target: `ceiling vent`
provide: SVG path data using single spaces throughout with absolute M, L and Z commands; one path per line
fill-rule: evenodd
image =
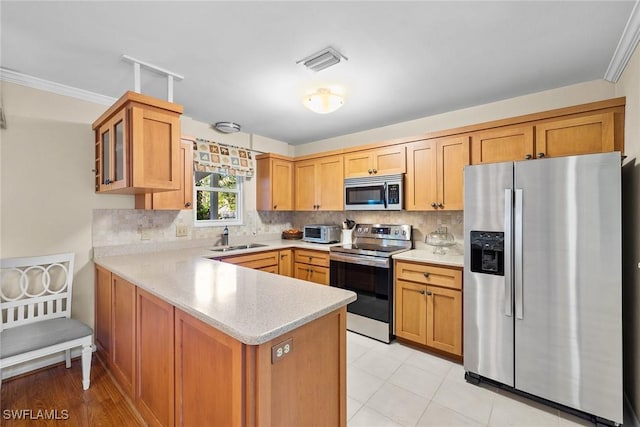
M 298 64 L 302 63 L 306 67 L 312 71 L 317 72 L 339 63 L 342 59 L 347 60 L 349 59 L 331 47 L 328 47 L 314 54 L 296 62 Z
M 239 124 L 232 122 L 219 122 L 215 123 L 214 128 L 218 131 L 226 134 L 239 132 L 241 128 Z

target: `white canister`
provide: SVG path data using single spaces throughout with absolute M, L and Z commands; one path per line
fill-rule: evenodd
M 352 244 L 352 241 L 353 229 L 342 229 L 342 244 Z

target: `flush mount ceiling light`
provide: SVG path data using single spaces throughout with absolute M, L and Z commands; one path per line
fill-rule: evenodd
M 231 133 L 235 133 L 239 131 L 240 131 L 241 127 L 239 124 L 232 122 L 216 122 L 213 128 L 222 133 L 228 134 Z
M 315 113 L 324 114 L 333 112 L 340 108 L 344 103 L 344 97 L 341 95 L 333 92 L 326 88 L 320 88 L 314 93 L 305 96 L 302 101 L 304 106 Z
M 328 47 L 314 54 L 295 62 L 298 64 L 302 63 L 306 67 L 312 71 L 317 72 L 339 63 L 343 59 L 347 60 L 349 59 L 331 47 Z

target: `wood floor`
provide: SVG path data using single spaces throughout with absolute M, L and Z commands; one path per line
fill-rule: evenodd
M 63 363 L 54 367 L 16 378 L 3 381 L 0 390 L 0 425 L 8 427 L 19 426 L 135 426 L 144 425 L 136 411 L 133 410 L 95 355 L 92 359 L 91 384 L 89 390 L 83 391 L 81 364 L 79 359 L 73 360 L 71 369 L 66 369 Z M 23 416 L 22 420 L 14 419 L 18 414 Z

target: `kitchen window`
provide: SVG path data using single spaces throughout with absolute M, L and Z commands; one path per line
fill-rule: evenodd
M 195 226 L 202 226 L 239 225 L 242 223 L 242 195 L 243 181 L 242 177 L 231 175 L 222 175 L 218 173 L 195 171 L 194 205 L 195 207 Z

